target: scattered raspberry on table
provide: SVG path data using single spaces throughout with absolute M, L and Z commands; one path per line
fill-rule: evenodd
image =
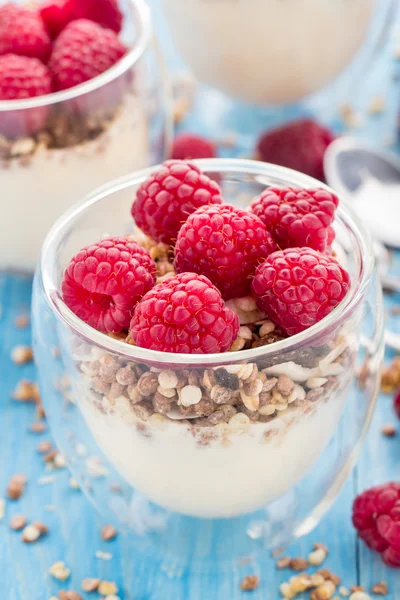
M 354 500 L 352 518 L 353 523 L 361 539 L 372 549 L 381 554 L 384 561 L 387 565 L 394 567 L 400 567 L 400 483 L 393 482 L 371 488 L 362 493 Z
M 256 151 L 259 159 L 267 162 L 296 170 L 320 180 L 324 181 L 323 159 L 326 149 L 335 138 L 331 131 L 320 124 L 310 119 L 293 121 L 263 134 L 258 141 Z

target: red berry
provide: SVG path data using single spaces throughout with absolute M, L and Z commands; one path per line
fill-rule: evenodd
M 396 413 L 396 414 L 400 420 L 400 390 L 394 395 L 393 402 L 394 409 Z
M 220 293 L 206 277 L 192 273 L 183 273 L 167 280 L 157 285 L 145 295 L 141 302 L 137 306 L 130 327 L 130 333 L 133 341 L 138 346 L 158 351 L 181 353 L 201 354 L 218 353 L 227 351 L 237 337 L 239 329 L 239 318 L 233 311 L 225 306 Z
M 200 136 L 189 133 L 183 133 L 176 136 L 173 142 L 171 154 L 171 158 L 181 160 L 190 159 L 213 158 L 217 156 L 216 147 L 214 143 Z
M 0 55 L 9 54 L 9 53 L 38 59 L 46 63 L 51 53 L 51 42 L 40 17 L 36 12 L 24 8 L 11 3 L 0 6 Z
M 269 131 L 262 135 L 257 144 L 257 152 L 261 160 L 296 170 L 323 181 L 324 179 L 323 160 L 326 149 L 335 138 L 331 131 L 316 122 L 309 119 L 305 119 L 291 122 L 276 129 Z
M 260 219 L 247 211 L 228 205 L 214 205 L 200 208 L 189 217 L 179 232 L 175 248 L 175 267 L 178 272 L 193 271 L 208 277 L 226 299 L 246 296 L 250 293 L 251 281 L 259 264 L 270 254 L 276 250 L 276 245 Z
M 174 245 L 181 226 L 194 211 L 201 206 L 222 203 L 221 192 L 219 185 L 202 173 L 198 167 L 193 164 L 183 161 L 175 161 L 171 160 L 166 162 L 156 171 L 140 186 L 131 210 L 134 219 L 138 227 L 142 229 L 144 233 L 159 242 Z
M 384 562 L 390 566 L 400 566 L 400 483 L 389 483 L 371 488 L 356 497 L 353 504 L 352 521 L 360 536 L 370 548 L 382 554 Z
M 252 290 L 259 308 L 268 314 L 271 320 L 277 324 L 289 335 L 294 335 L 310 327 L 328 315 L 341 301 L 345 296 L 350 286 L 350 279 L 348 274 L 339 264 L 336 260 L 309 248 L 291 248 L 282 251 L 278 251 L 270 255 L 258 268 L 252 284 Z
M 285 188 L 269 187 L 251 204 L 251 210 L 258 215 L 281 249 L 306 246 L 324 252 L 328 245 L 328 237 L 331 241 L 331 233 L 329 229 L 335 217 L 335 211 L 338 205 L 338 196 L 322 188 L 311 189 L 293 188 L 289 187 Z
M 72 21 L 84 18 L 95 22 L 106 28 L 113 30 L 118 33 L 122 26 L 123 16 L 118 6 L 118 0 L 49 0 L 40 7 L 40 13 L 50 35 L 54 38 Z
M 96 77 L 110 68 L 126 54 L 126 48 L 114 32 L 105 29 L 89 20 L 82 19 L 70 23 L 59 36 L 55 42 L 49 65 L 52 72 L 56 89 L 61 90 L 68 89 Z
M 13 100 L 26 99 L 46 95 L 52 92 L 52 81 L 48 68 L 37 59 L 10 54 L 0 56 L 0 100 Z M 34 134 L 46 126 L 49 110 L 47 106 L 28 109 L 0 112 L 0 133 L 10 138 Z
M 74 20 L 71 10 L 71 4 L 70 0 L 48 0 L 39 6 L 39 12 L 49 34 L 53 39 L 57 37 L 60 32 L 65 28 L 68 23 Z
M 62 286 L 62 291 L 64 302 L 79 318 L 100 331 L 117 333 L 128 328 L 136 304 L 155 284 L 156 266 L 148 251 L 134 241 L 130 241 L 122 236 L 108 239 L 84 248 L 71 260 L 65 271 Z

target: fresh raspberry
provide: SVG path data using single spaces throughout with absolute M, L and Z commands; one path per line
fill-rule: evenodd
M 61 90 L 68 89 L 94 78 L 110 68 L 126 54 L 126 48 L 114 32 L 103 28 L 95 23 L 84 19 L 80 19 L 69 24 L 63 31 L 55 42 L 49 65 L 52 72 L 56 89 Z
M 237 337 L 239 329 L 239 318 L 232 310 L 226 307 L 220 293 L 206 277 L 193 273 L 183 273 L 167 280 L 155 286 L 151 291 L 146 294 L 135 310 L 130 327 L 130 333 L 133 341 L 138 346 L 158 351 L 178 353 L 203 354 L 218 353 L 227 351 Z
M 95 22 L 104 27 L 119 33 L 122 26 L 123 17 L 118 5 L 118 0 L 49 0 L 40 7 L 40 13 L 48 31 L 53 38 L 56 38 L 63 29 L 71 22 L 75 20 L 84 18 Z
M 176 136 L 173 142 L 171 154 L 171 158 L 180 160 L 191 159 L 214 158 L 217 156 L 216 147 L 214 143 L 200 136 L 189 133 L 183 133 Z
M 156 171 L 140 186 L 131 210 L 132 215 L 137 225 L 143 232 L 157 241 L 172 245 L 175 243 L 179 231 L 182 225 L 193 212 L 201 206 L 222 203 L 221 191 L 218 184 L 202 173 L 196 165 L 188 162 L 171 160 L 166 162 Z
M 135 305 L 155 284 L 156 266 L 148 251 L 134 241 L 130 241 L 122 236 L 108 239 L 84 248 L 71 260 L 65 271 L 62 286 L 62 291 L 64 302 L 79 318 L 100 331 L 116 333 L 128 328 Z
M 400 483 L 393 482 L 368 489 L 355 498 L 353 505 L 352 521 L 360 536 L 370 548 L 382 554 L 383 561 L 390 566 L 400 566 Z
M 393 400 L 393 404 L 395 412 L 398 418 L 400 419 L 400 389 L 394 396 Z
M 52 81 L 48 68 L 37 59 L 11 54 L 0 56 L 0 100 L 17 100 L 46 95 L 52 92 Z M 48 106 L 28 109 L 0 112 L 0 130 L 2 134 L 10 138 L 35 134 L 40 130 L 45 128 L 49 112 Z
M 39 10 L 42 19 L 48 32 L 52 39 L 55 39 L 59 34 L 74 18 L 71 9 L 72 9 L 70 0 L 48 0 L 40 5 Z
M 335 259 L 309 248 L 291 248 L 282 251 L 278 251 L 270 255 L 258 268 L 252 284 L 252 290 L 259 308 L 267 313 L 271 320 L 281 327 L 289 335 L 294 335 L 310 327 L 328 315 L 340 302 L 345 296 L 350 286 L 350 279 L 348 274 Z
M 251 280 L 255 273 L 257 266 L 270 254 L 276 250 L 276 245 L 260 219 L 249 212 L 229 205 L 203 206 L 190 216 L 179 232 L 175 248 L 175 267 L 177 272 L 193 271 L 208 277 L 219 290 L 226 300 L 233 298 L 247 296 L 250 292 Z
M 51 53 L 51 42 L 40 17 L 36 12 L 24 8 L 11 3 L 0 6 L 0 55 L 9 54 L 9 53 L 38 59 L 46 63 Z
M 326 149 L 335 138 L 332 132 L 318 123 L 310 119 L 305 119 L 291 122 L 278 128 L 263 134 L 257 144 L 257 154 L 261 160 L 296 170 L 320 180 L 324 181 L 323 159 Z
M 251 204 L 251 210 L 258 215 L 272 235 L 280 248 L 301 247 L 306 246 L 322 252 L 327 248 L 331 233 L 329 229 L 335 217 L 335 211 L 338 205 L 338 196 L 322 188 L 308 189 L 286 187 L 288 188 L 269 187 Z

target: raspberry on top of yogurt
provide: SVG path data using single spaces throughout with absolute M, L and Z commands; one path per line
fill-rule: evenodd
M 124 261 L 124 272 L 111 266 L 101 254 L 101 265 L 91 256 L 97 254 L 96 245 L 80 252 L 66 269 L 63 285 L 64 300 L 79 317 L 103 332 L 120 332 L 128 343 L 153 350 L 184 353 L 209 353 L 231 351 L 272 343 L 305 330 L 327 316 L 345 297 L 350 287 L 350 275 L 332 256 L 328 243 L 333 240 L 332 225 L 338 198 L 326 190 L 267 189 L 261 197 L 267 199 L 265 203 L 257 199 L 247 211 L 224 203 L 219 186 L 190 162 L 176 160 L 163 163 L 139 188 L 132 207 L 132 215 L 143 233 L 134 237 L 143 248 L 148 248 L 156 264 L 156 287 L 150 276 L 146 279 L 147 291 L 140 278 L 137 263 L 131 260 Z M 260 330 L 255 341 L 250 327 L 240 327 L 243 310 L 236 310 L 244 296 L 261 319 L 261 329 L 254 323 L 255 330 Z M 282 232 L 288 227 L 286 246 L 304 239 L 303 245 L 281 249 Z M 115 304 L 107 303 L 107 321 L 103 316 L 104 303 L 99 293 L 107 293 Z M 121 293 L 124 314 L 112 314 Z M 118 244 L 127 243 L 132 236 L 118 239 Z M 326 252 L 313 248 L 317 241 Z M 249 341 L 238 345 L 238 336 Z M 124 285 L 128 280 L 130 284 L 133 293 Z M 84 294 L 76 285 L 85 287 Z M 137 280 L 139 293 L 134 285 Z

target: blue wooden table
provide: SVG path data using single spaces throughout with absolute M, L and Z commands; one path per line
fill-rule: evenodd
M 230 576 L 202 575 L 187 572 L 171 572 L 163 563 L 141 558 L 135 553 L 129 536 L 120 535 L 111 542 L 103 541 L 100 534 L 104 522 L 90 507 L 80 491 L 70 486 L 68 469 L 55 470 L 49 477 L 37 448 L 38 442 L 52 439 L 48 430 L 38 435 L 28 429 L 36 419 L 34 405 L 12 401 L 11 395 L 21 378 L 35 380 L 36 374 L 32 363 L 17 367 L 9 357 L 15 345 L 30 344 L 30 327 L 18 328 L 14 322 L 19 316 L 29 314 L 31 287 L 30 277 L 0 275 L 0 496 L 4 495 L 9 478 L 17 472 L 28 475 L 26 490 L 20 500 L 7 502 L 4 518 L 0 522 L 0 600 L 48 600 L 62 589 L 79 590 L 85 599 L 98 598 L 97 594 L 84 594 L 81 590 L 81 580 L 86 577 L 95 577 L 117 583 L 121 600 L 237 600 L 248 597 L 254 600 L 276 600 L 280 598 L 279 583 L 288 579 L 293 572 L 277 570 L 273 559 L 268 555 L 253 563 L 233 566 Z M 396 422 L 390 397 L 381 396 L 378 402 L 378 407 L 360 460 L 331 511 L 315 531 L 286 551 L 291 556 L 307 556 L 314 542 L 326 543 L 329 548 L 329 557 L 324 565 L 342 577 L 344 586 L 359 584 L 369 590 L 374 583 L 383 580 L 388 582 L 390 599 L 400 599 L 400 572 L 387 569 L 378 557 L 358 542 L 350 522 L 351 504 L 355 494 L 369 486 L 400 478 L 400 422 L 398 436 L 392 438 L 384 437 L 381 432 L 383 425 Z M 365 119 L 357 134 L 383 144 L 394 130 L 400 96 L 399 84 L 393 81 L 393 74 L 400 68 L 393 57 L 393 41 L 375 71 L 366 81 L 359 107 Z M 24 514 L 27 518 L 44 522 L 49 527 L 49 534 L 36 544 L 23 544 L 18 533 L 9 530 L 9 522 L 14 514 Z M 374 94 L 386 96 L 386 110 L 382 115 L 371 117 L 364 111 Z M 63 561 L 72 572 L 66 583 L 58 582 L 47 573 L 55 561 Z M 400 315 L 392 314 L 390 307 L 400 303 L 399 296 L 386 297 L 388 320 L 392 329 L 400 332 Z M 240 582 L 248 573 L 260 576 L 260 587 L 250 594 L 240 591 Z M 200 102 L 198 109 L 186 120 L 187 129 L 198 129 L 202 107 Z M 240 135 L 231 153 L 241 154 L 242 150 Z M 393 272 L 400 270 L 400 256 L 394 255 Z M 241 121 L 241 130 L 246 128 Z M 223 135 L 223 131 L 214 134 Z

